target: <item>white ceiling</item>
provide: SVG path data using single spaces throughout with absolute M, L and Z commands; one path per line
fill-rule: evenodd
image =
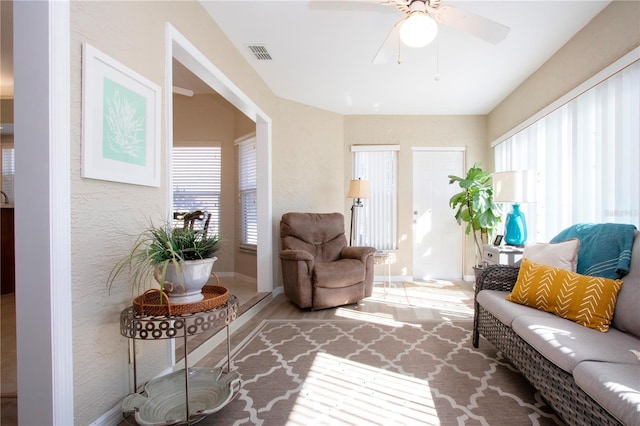
M 400 48 L 401 64 L 393 60 L 384 65 L 374 65 L 372 61 L 394 24 L 405 16 L 393 6 L 379 4 L 376 0 L 310 1 L 199 1 L 277 96 L 343 114 L 487 114 L 606 6 L 610 1 L 585 0 L 557 1 L 467 1 L 443 0 L 443 4 L 465 10 L 508 26 L 511 30 L 506 39 L 495 45 L 439 24 L 439 34 L 433 43 L 421 49 Z M 273 60 L 257 61 L 247 47 L 248 43 L 265 45 Z

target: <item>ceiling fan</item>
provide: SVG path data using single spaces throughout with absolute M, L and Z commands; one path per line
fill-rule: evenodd
M 441 4 L 441 0 L 348 0 L 337 3 L 343 5 L 350 2 L 367 3 L 376 3 L 380 5 L 389 5 L 394 6 L 406 16 L 395 24 L 378 51 L 373 61 L 375 63 L 384 63 L 388 60 L 390 51 L 401 41 L 404 45 L 417 48 L 426 46 L 434 40 L 438 31 L 438 24 L 442 24 L 472 35 L 495 45 L 505 39 L 511 29 L 504 25 L 461 9 Z M 330 2 L 335 6 L 337 2 Z

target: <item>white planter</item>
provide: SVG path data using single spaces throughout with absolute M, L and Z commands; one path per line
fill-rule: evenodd
M 206 259 L 181 262 L 178 269 L 173 264 L 169 264 L 166 271 L 164 290 L 167 294 L 171 303 L 179 304 L 196 302 L 204 299 L 202 292 L 202 288 L 208 281 L 211 275 L 212 266 L 217 259 L 216 257 Z

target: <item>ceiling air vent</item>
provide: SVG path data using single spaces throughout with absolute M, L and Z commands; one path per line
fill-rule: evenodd
M 247 45 L 247 47 L 255 57 L 256 59 L 261 61 L 272 60 L 272 58 L 266 47 L 263 45 Z

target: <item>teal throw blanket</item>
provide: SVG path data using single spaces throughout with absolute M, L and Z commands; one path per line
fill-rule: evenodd
M 562 231 L 551 240 L 551 242 L 561 242 L 573 238 L 578 238 L 580 242 L 578 254 L 577 273 L 584 275 L 595 276 L 616 279 L 621 278 L 629 272 L 631 260 L 631 252 L 636 226 L 629 224 L 603 223 L 605 224 L 576 224 Z

